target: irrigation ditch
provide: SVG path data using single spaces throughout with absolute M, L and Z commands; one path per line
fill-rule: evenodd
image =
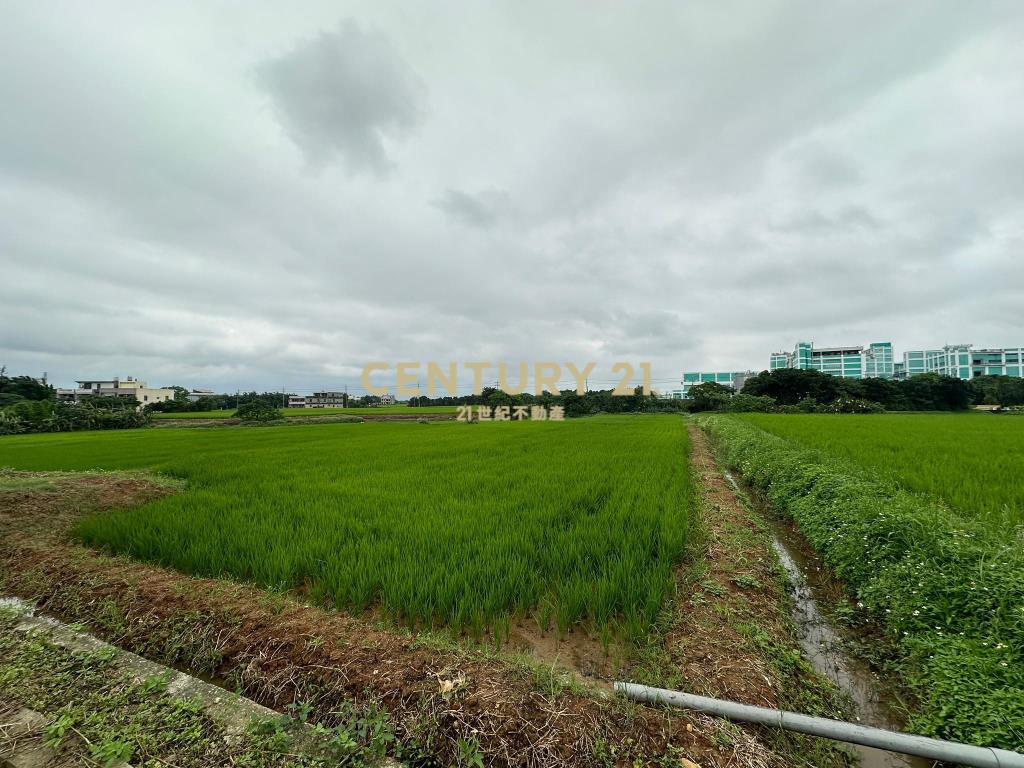
M 809 544 L 792 525 L 783 520 L 756 494 L 741 485 L 727 468 L 723 474 L 736 492 L 755 505 L 772 532 L 772 544 L 790 584 L 792 598 L 791 615 L 797 629 L 797 636 L 804 654 L 816 671 L 836 684 L 855 704 L 858 722 L 872 727 L 899 731 L 904 724 L 901 706 L 895 691 L 866 662 L 849 651 L 852 634 L 827 618 L 820 605 L 833 598 L 835 587 L 827 578 L 827 569 L 817 558 Z M 924 758 L 901 754 L 861 745 L 854 745 L 862 768 L 926 768 L 933 763 Z

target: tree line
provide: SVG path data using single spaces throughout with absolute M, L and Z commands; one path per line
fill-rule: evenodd
M 506 406 L 526 405 L 561 406 L 569 418 L 604 413 L 635 413 L 691 410 L 870 413 L 884 411 L 958 411 L 980 404 L 1024 407 L 1024 377 L 985 376 L 966 381 L 936 374 L 925 374 L 902 380 L 880 379 L 844 379 L 813 370 L 783 369 L 761 372 L 747 379 L 739 393 L 718 383 L 707 382 L 691 387 L 688 400 L 666 400 L 654 394 L 645 395 L 639 386 L 629 396 L 614 395 L 611 389 L 588 391 L 582 394 L 570 389 L 554 393 L 512 395 L 491 386 L 477 394 L 431 398 L 424 396 L 410 398 L 409 407 L 473 405 Z M 268 412 L 286 405 L 288 395 L 277 392 L 255 392 L 209 395 L 190 402 L 187 388 L 174 385 L 174 399 L 141 408 L 134 399 L 85 395 L 78 403 L 57 401 L 55 388 L 30 376 L 8 376 L 4 367 L 0 367 L 0 434 L 139 427 L 149 422 L 151 412 L 211 411 L 225 409 Z M 346 406 L 361 407 L 380 405 L 379 396 L 346 397 Z
M 1024 379 L 1004 376 L 985 376 L 967 380 L 931 373 L 924 374 L 900 380 L 875 378 L 851 379 L 837 377 L 815 370 L 780 369 L 772 371 L 764 371 L 747 379 L 740 392 L 713 382 L 706 382 L 690 388 L 690 409 L 696 411 L 722 410 L 737 411 L 824 412 L 865 413 L 885 411 L 961 411 L 974 405 L 987 404 L 1009 407 L 1024 405 Z
M 236 410 L 245 404 L 258 403 L 269 407 L 280 408 L 287 407 L 288 398 L 296 393 L 248 391 L 231 394 L 227 393 L 204 395 L 193 401 L 188 399 L 189 390 L 179 386 L 172 386 L 176 396 L 171 400 L 147 405 L 147 409 L 153 412 L 175 413 L 186 412 L 205 412 L 219 410 Z M 346 393 L 342 393 L 342 407 L 372 407 L 381 405 L 382 399 L 377 395 L 350 396 Z

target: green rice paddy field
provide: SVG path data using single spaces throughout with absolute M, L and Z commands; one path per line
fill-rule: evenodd
M 828 567 L 847 586 L 851 599 L 844 622 L 880 628 L 889 639 L 877 649 L 909 690 L 910 713 L 906 729 L 918 734 L 1024 752 L 1024 488 L 1024 418 L 983 414 L 773 415 L 709 415 L 697 420 L 715 439 L 720 460 L 741 475 L 772 507 L 794 521 Z
M 671 586 L 672 567 L 683 555 L 691 495 L 684 421 L 677 416 L 610 416 L 551 423 L 531 422 L 470 425 L 455 422 L 331 424 L 215 430 L 142 430 L 14 436 L 0 439 L 0 465 L 23 470 L 149 469 L 188 479 L 188 490 L 138 508 L 85 518 L 75 532 L 86 542 L 200 575 L 224 575 L 273 587 L 306 587 L 314 598 L 354 611 L 377 605 L 401 621 L 503 631 L 512 615 L 534 615 L 563 629 L 586 620 L 603 629 L 621 627 L 630 637 L 644 634 Z
M 936 495 L 964 516 L 983 520 L 995 527 L 1024 524 L 1024 418 L 986 414 L 884 414 L 872 416 L 745 414 L 741 418 L 785 439 L 851 463 L 884 479 L 895 481 L 911 490 Z
M 366 407 L 280 408 L 285 417 L 304 417 L 344 414 L 358 415 L 367 414 L 396 414 L 413 416 L 429 414 L 439 414 L 456 413 L 456 406 L 428 406 L 412 408 L 407 406 L 396 406 Z M 155 420 L 175 419 L 227 419 L 233 416 L 235 409 L 217 409 L 219 410 L 178 412 L 158 412 L 151 414 Z

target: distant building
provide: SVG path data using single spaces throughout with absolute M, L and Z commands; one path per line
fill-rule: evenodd
M 307 408 L 307 396 L 289 395 L 287 405 L 288 408 Z
M 381 404 L 383 406 L 392 406 L 396 404 L 396 399 L 394 395 L 388 393 L 380 396 Z
M 942 349 L 932 350 L 917 350 L 904 352 L 903 368 L 907 377 L 927 373 L 935 373 L 964 380 L 990 375 L 1017 377 L 1024 377 L 1024 347 L 984 349 L 975 350 L 971 344 L 946 345 Z
M 92 396 L 130 398 L 137 399 L 141 407 L 149 404 L 173 400 L 175 392 L 169 388 L 149 388 L 145 381 L 130 377 L 124 379 L 117 378 L 110 380 L 77 380 L 77 388 L 60 388 L 55 391 L 58 400 L 73 402 L 79 402 L 85 397 Z
M 342 407 L 346 405 L 347 401 L 347 394 L 343 392 L 316 392 L 305 398 L 305 407 L 310 408 Z
M 865 347 L 859 346 L 815 347 L 812 342 L 798 342 L 792 352 L 772 352 L 769 359 L 769 371 L 785 369 L 817 370 L 827 374 L 848 378 L 904 379 L 926 373 L 933 373 L 965 380 L 983 376 L 1003 376 L 1024 378 L 1024 347 L 976 349 L 970 344 L 947 345 L 940 349 L 905 351 L 901 362 L 895 360 L 891 342 L 874 342 Z M 683 374 L 681 397 L 686 398 L 690 388 L 696 384 L 711 381 L 741 389 L 744 381 L 752 372 L 744 374 L 723 372 L 688 372 Z
M 815 348 L 812 342 L 798 342 L 793 352 L 775 352 L 770 355 L 769 370 L 791 368 L 805 370 L 818 370 L 825 373 L 846 378 L 894 378 L 895 368 L 891 342 L 874 342 L 867 347 L 859 346 L 846 346 Z
M 218 395 L 213 390 L 205 389 L 191 389 L 187 395 L 187 399 L 191 402 L 197 402 L 203 398 L 212 397 Z
M 741 372 L 710 372 L 706 371 L 688 372 L 683 372 L 682 386 L 681 390 L 673 390 L 672 395 L 674 399 L 687 399 L 689 395 L 689 390 L 694 386 L 704 383 L 713 382 L 732 388 L 737 391 L 741 390 L 747 378 L 752 377 L 756 373 L 750 370 Z

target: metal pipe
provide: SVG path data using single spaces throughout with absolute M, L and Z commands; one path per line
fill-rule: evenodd
M 995 748 L 974 746 L 858 725 L 846 722 L 780 710 L 771 709 L 631 683 L 614 682 L 614 690 L 633 700 L 701 711 L 725 718 L 785 729 L 811 735 L 937 760 L 981 768 L 1024 768 L 1024 754 Z

